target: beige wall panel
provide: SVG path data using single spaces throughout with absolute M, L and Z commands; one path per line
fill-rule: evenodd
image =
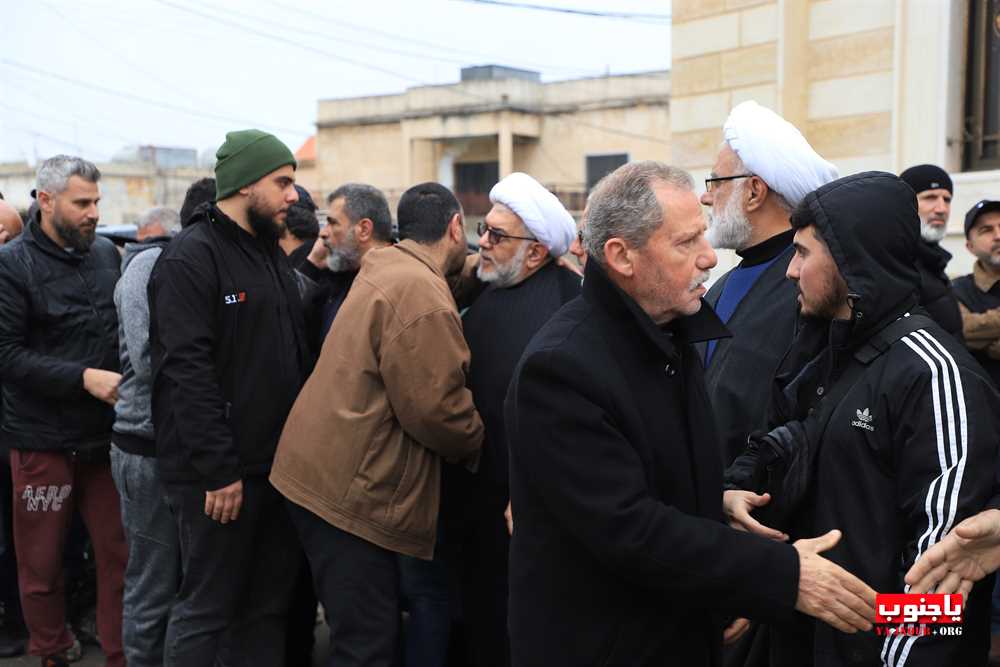
M 895 20 L 895 0 L 825 0 L 812 3 L 810 10 L 809 25 L 809 38 L 813 40 L 894 26 Z
M 737 48 L 739 44 L 740 18 L 738 13 L 731 13 L 684 23 L 679 25 L 675 24 L 672 29 L 672 53 L 673 59 L 680 59 Z
M 775 82 L 777 73 L 777 45 L 774 41 L 763 45 L 728 52 L 721 54 L 721 79 L 722 87 L 726 88 L 741 87 L 756 84 Z
M 730 94 L 726 92 L 722 92 L 673 99 L 671 114 L 671 128 L 673 132 L 684 132 L 692 130 L 720 127 L 727 117 L 730 110 Z
M 726 7 L 728 11 L 745 9 L 765 4 L 773 3 L 773 0 L 726 0 Z
M 749 100 L 755 101 L 759 104 L 773 110 L 777 111 L 777 87 L 774 83 L 765 85 L 733 89 L 731 97 L 731 105 L 734 107 L 742 102 Z
M 809 58 L 808 77 L 811 81 L 862 74 L 891 69 L 893 58 L 893 29 L 887 28 L 862 33 L 809 42 Z
M 810 84 L 809 89 L 808 118 L 814 119 L 875 113 L 892 110 L 893 102 L 893 77 L 891 72 L 880 72 L 872 74 L 825 80 Z
M 481 137 L 475 137 L 450 144 L 456 163 L 483 162 L 498 161 L 498 143 L 495 135 Z
M 673 155 L 673 164 L 687 169 L 712 167 L 717 156 L 722 137 L 721 126 L 713 129 L 682 133 L 673 133 L 671 139 L 671 151 Z
M 805 136 L 816 151 L 830 161 L 834 158 L 871 155 L 883 155 L 891 151 L 891 112 L 811 121 L 807 123 Z
M 875 170 L 892 172 L 892 155 L 889 153 L 878 155 L 870 155 L 858 157 L 840 157 L 830 160 L 838 169 L 840 176 L 845 176 L 865 171 Z
M 675 28 L 679 24 L 696 19 L 723 13 L 726 9 L 726 0 L 673 0 L 671 8 L 672 23 Z
M 716 90 L 722 87 L 721 68 L 723 54 L 712 54 L 704 56 L 677 61 L 673 62 L 672 77 L 672 100 L 688 95 L 703 93 Z
M 328 193 L 344 182 L 354 181 L 365 182 L 383 189 L 398 189 L 403 187 L 402 138 L 399 123 L 377 125 L 349 126 L 319 130 L 317 152 L 321 158 L 318 162 L 321 188 Z
M 753 8 L 740 13 L 740 46 L 750 46 L 776 40 L 778 35 L 778 16 L 776 4 L 769 4 Z

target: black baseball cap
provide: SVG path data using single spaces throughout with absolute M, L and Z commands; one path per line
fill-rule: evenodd
M 965 217 L 964 228 L 966 238 L 967 238 L 978 217 L 982 214 L 994 211 L 1000 211 L 1000 201 L 996 200 L 983 199 L 970 208 Z

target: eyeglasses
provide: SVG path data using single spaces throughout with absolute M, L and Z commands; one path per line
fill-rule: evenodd
M 498 229 L 489 226 L 484 222 L 480 222 L 477 227 L 477 231 L 480 237 L 488 233 L 488 239 L 491 245 L 499 244 L 504 239 L 511 239 L 537 241 L 535 237 L 525 237 L 510 235 Z
M 754 176 L 754 174 L 746 173 L 748 174 L 706 178 L 705 180 L 706 192 L 711 192 L 713 188 L 712 184 L 716 182 L 732 180 L 742 178 L 746 178 Z

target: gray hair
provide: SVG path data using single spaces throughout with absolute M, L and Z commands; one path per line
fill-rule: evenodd
M 37 170 L 36 187 L 39 192 L 46 192 L 52 194 L 58 194 L 66 190 L 71 177 L 77 176 L 91 183 L 97 183 L 100 179 L 101 175 L 96 165 L 79 157 L 64 155 L 57 155 L 44 161 Z
M 156 224 L 159 224 L 167 234 L 174 234 L 178 232 L 181 226 L 179 213 L 173 209 L 168 207 L 155 207 L 148 210 L 141 215 L 137 222 L 137 232 Z
M 373 222 L 373 236 L 377 241 L 388 242 L 392 240 L 392 217 L 386 197 L 379 189 L 367 184 L 355 183 L 348 183 L 338 187 L 327 199 L 328 206 L 336 199 L 343 198 L 345 210 L 353 225 L 362 219 L 367 218 Z
M 769 193 L 775 197 L 775 203 L 784 211 L 790 215 L 795 208 L 790 204 L 786 198 L 765 181 L 768 187 Z M 737 152 L 730 146 L 733 151 L 736 161 L 734 169 L 736 173 L 747 173 L 747 168 Z M 728 140 L 723 140 L 723 146 L 729 146 Z
M 663 213 L 653 187 L 664 183 L 684 190 L 693 190 L 694 184 L 690 174 L 679 168 L 655 161 L 642 161 L 625 164 L 606 176 L 598 183 L 588 199 L 587 220 L 583 232 L 583 243 L 588 255 L 605 266 L 604 247 L 610 238 L 621 238 L 634 248 L 642 247 L 663 222 Z

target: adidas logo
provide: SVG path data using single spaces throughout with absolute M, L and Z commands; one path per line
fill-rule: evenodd
M 869 408 L 865 408 L 864 410 L 856 409 L 857 420 L 851 422 L 852 426 L 858 427 L 871 432 L 875 430 L 871 423 L 874 419 L 874 415 L 871 414 Z

